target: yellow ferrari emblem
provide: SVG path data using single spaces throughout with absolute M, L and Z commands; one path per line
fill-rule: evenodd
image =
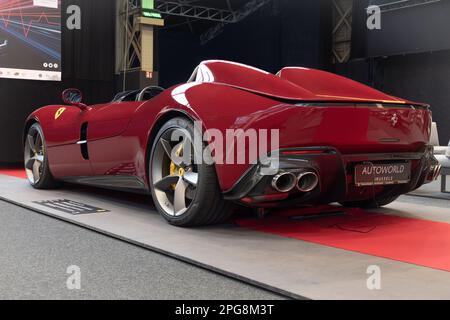
M 63 108 L 58 109 L 55 115 L 55 120 L 59 119 L 66 109 L 67 108 L 61 107 Z

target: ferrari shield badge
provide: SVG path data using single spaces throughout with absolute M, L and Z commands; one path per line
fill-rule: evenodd
M 67 108 L 61 107 L 63 108 L 58 109 L 56 113 L 55 114 L 55 120 L 59 119 L 66 109 Z

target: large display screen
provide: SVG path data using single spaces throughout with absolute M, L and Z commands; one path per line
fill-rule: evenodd
M 0 0 L 0 78 L 24 79 L 52 81 L 61 81 L 61 0 Z

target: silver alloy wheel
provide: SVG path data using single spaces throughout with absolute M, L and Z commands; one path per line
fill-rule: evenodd
M 25 147 L 25 156 L 24 160 L 26 173 L 29 181 L 32 185 L 36 185 L 40 180 L 44 169 L 45 151 L 42 134 L 37 127 L 33 126 L 30 129 L 26 138 Z
M 154 191 L 158 203 L 167 215 L 174 217 L 180 217 L 188 210 L 195 197 L 198 183 L 199 175 L 197 166 L 193 162 L 193 145 L 189 133 L 183 129 L 176 128 L 172 128 L 163 133 L 157 142 L 152 159 L 151 168 L 151 174 Z M 177 136 L 180 136 L 181 141 L 175 142 L 171 142 L 174 132 L 177 132 Z M 188 162 L 183 156 L 189 151 Z

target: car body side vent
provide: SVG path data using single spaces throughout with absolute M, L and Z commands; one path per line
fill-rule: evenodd
M 81 127 L 80 138 L 79 144 L 80 146 L 82 156 L 85 160 L 89 160 L 88 143 L 87 137 L 88 135 L 88 123 L 86 122 L 87 123 L 83 123 Z

